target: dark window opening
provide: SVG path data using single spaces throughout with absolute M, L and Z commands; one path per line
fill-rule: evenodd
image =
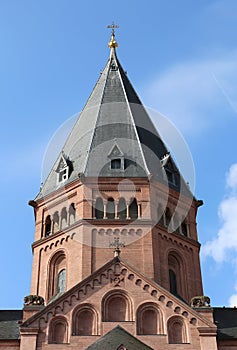
M 173 174 L 170 170 L 166 170 L 166 172 L 167 178 L 169 183 L 174 184 L 175 184 L 175 179 L 174 172 Z
M 115 217 L 115 207 L 114 200 L 113 198 L 109 198 L 107 203 L 106 214 L 107 218 L 110 219 L 114 219 Z
M 121 159 L 112 159 L 111 162 L 111 169 L 121 169 Z
M 185 222 L 184 221 L 181 225 L 181 230 L 183 235 L 187 237 L 188 233 L 187 230 L 187 226 Z
M 98 219 L 103 219 L 104 217 L 104 207 L 103 202 L 101 198 L 97 198 L 96 200 L 95 209 L 95 218 Z
M 50 216 L 47 216 L 46 220 L 45 221 L 45 237 L 49 236 L 51 233 L 51 220 Z
M 138 217 L 138 207 L 136 199 L 137 198 L 133 198 L 130 203 L 129 208 L 129 217 L 132 219 L 137 219 Z
M 165 214 L 165 219 L 166 223 L 165 221 L 166 227 L 168 227 L 171 221 L 171 213 L 169 209 L 170 208 L 167 208 Z
M 119 200 L 118 207 L 118 215 L 119 219 L 126 219 L 127 215 L 127 208 L 126 203 L 124 198 L 120 198 Z
M 175 295 L 177 295 L 177 281 L 175 272 L 171 269 L 169 269 L 169 274 L 170 288 L 170 292 Z

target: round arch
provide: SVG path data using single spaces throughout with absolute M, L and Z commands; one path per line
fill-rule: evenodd
M 186 322 L 182 316 L 171 316 L 167 321 L 167 328 L 168 340 L 169 344 L 177 344 L 188 343 L 189 341 Z
M 68 334 L 69 336 L 68 327 L 68 323 L 67 319 L 63 316 L 56 316 L 50 320 L 48 332 L 49 337 L 48 342 L 51 344 L 64 344 L 68 343 Z
M 98 333 L 98 313 L 92 304 L 85 303 L 87 304 L 81 304 L 78 306 L 73 310 L 72 319 L 72 335 L 97 335 Z
M 67 262 L 66 253 L 64 250 L 60 249 L 53 253 L 49 260 L 48 265 L 47 292 L 47 296 L 48 300 L 49 300 L 60 292 L 64 292 L 66 290 L 67 270 Z M 62 282 L 62 276 L 64 280 Z M 62 286 L 64 286 L 62 291 Z M 61 272 L 64 271 L 63 273 Z
M 102 302 L 102 320 L 106 322 L 118 322 L 133 321 L 133 311 L 132 302 L 126 291 L 122 290 L 114 290 L 109 292 L 103 297 Z
M 150 302 L 146 302 L 144 303 L 143 303 L 138 307 L 136 312 L 137 334 L 144 335 L 149 335 L 164 334 L 164 321 L 163 314 L 159 307 L 156 303 Z

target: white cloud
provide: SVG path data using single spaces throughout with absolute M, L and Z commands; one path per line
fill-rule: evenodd
M 237 164 L 233 164 L 230 168 L 227 174 L 226 179 L 226 185 L 230 190 L 226 197 L 222 201 L 219 206 L 218 214 L 221 221 L 221 226 L 216 237 L 212 240 L 207 242 L 203 247 L 202 252 L 203 257 L 209 256 L 213 258 L 216 262 L 221 263 L 225 261 L 233 264 L 237 269 L 237 261 L 236 257 L 237 251 L 237 188 Z M 230 305 L 237 305 L 237 294 L 233 294 L 229 299 Z M 235 289 L 237 290 L 237 284 Z
M 230 168 L 230 170 L 228 174 L 227 175 L 227 186 L 233 190 L 234 191 L 236 191 L 237 189 L 237 164 L 233 164 Z
M 223 108 L 237 112 L 237 94 L 236 90 L 237 78 L 237 52 L 221 54 L 223 56 L 213 59 L 202 59 L 198 61 L 185 62 L 172 67 L 162 75 L 157 77 L 145 86 L 143 94 L 145 96 L 144 100 L 147 105 L 153 104 L 153 107 L 169 117 L 182 131 L 195 132 L 207 127 L 217 121 L 217 119 L 223 120 Z
M 236 306 L 237 306 L 237 293 L 235 294 L 233 294 L 229 299 L 229 306 L 233 307 Z M 235 287 L 236 293 L 237 291 L 237 284 Z

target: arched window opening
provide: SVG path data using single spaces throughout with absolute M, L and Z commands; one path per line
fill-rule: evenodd
M 168 272 L 169 276 L 170 291 L 178 297 L 185 299 L 186 297 L 186 288 L 185 277 L 184 264 L 182 259 L 177 252 L 173 251 L 168 255 L 168 269 L 167 274 Z
M 163 226 L 164 224 L 164 219 L 162 206 L 159 204 L 157 208 L 157 220 L 158 224 Z
M 136 219 L 138 216 L 138 207 L 137 203 L 136 198 L 132 198 L 134 199 L 131 199 L 129 207 L 129 217 L 132 219 Z
M 85 306 L 87 307 L 83 307 L 77 311 L 75 316 L 74 319 L 74 323 L 73 327 L 74 327 L 73 335 L 79 335 L 83 336 L 90 335 L 95 335 L 97 334 L 96 327 L 97 320 L 96 319 L 96 314 L 94 310 L 89 306 Z
M 61 318 L 54 320 L 51 321 L 49 333 L 49 343 L 62 344 L 64 344 L 68 342 L 68 327 L 67 322 L 65 319 Z
M 187 237 L 188 235 L 187 225 L 185 221 L 183 221 L 181 225 L 181 231 L 183 235 Z
M 107 204 L 106 213 L 106 217 L 109 219 L 114 219 L 115 217 L 115 207 L 114 200 L 113 198 L 109 198 Z
M 64 207 L 61 212 L 61 229 L 64 229 L 67 225 L 67 211 L 65 207 Z
M 179 232 L 179 228 L 180 224 L 178 215 L 176 212 L 173 217 L 173 226 L 174 232 L 175 230 L 178 234 Z
M 103 321 L 114 322 L 118 322 L 131 321 L 132 319 L 131 303 L 127 296 L 121 292 L 117 292 L 110 295 L 105 298 L 102 303 L 103 317 Z
M 58 230 L 59 232 L 59 216 L 58 211 L 54 213 L 53 218 L 53 233 L 57 232 Z
M 183 319 L 180 317 L 172 317 L 168 322 L 168 340 L 170 344 L 178 344 L 187 343 L 187 336 Z
M 119 219 L 123 220 L 126 219 L 127 215 L 127 209 L 126 202 L 124 198 L 120 198 L 119 200 L 118 207 L 118 215 Z
M 45 223 L 45 237 L 49 236 L 51 233 L 52 224 L 50 215 L 49 214 L 46 218 Z
M 58 295 L 60 293 L 64 293 L 66 290 L 66 269 L 62 269 L 58 274 L 58 278 L 57 291 Z
M 165 217 L 165 224 L 167 228 L 170 224 L 171 222 L 171 216 L 172 218 L 171 213 L 169 208 L 166 208 Z
M 48 300 L 52 299 L 54 297 L 60 293 L 62 293 L 66 291 L 66 257 L 63 251 L 59 251 L 52 257 L 49 264 L 48 281 Z
M 103 200 L 101 198 L 97 198 L 96 200 L 95 207 L 95 215 L 96 219 L 103 219 L 104 217 L 104 209 Z
M 76 212 L 75 205 L 76 204 L 72 203 L 69 208 L 69 224 L 71 225 L 75 222 Z
M 175 272 L 171 269 L 169 269 L 169 276 L 170 288 L 170 292 L 175 295 L 177 295 L 177 283 L 176 276 Z

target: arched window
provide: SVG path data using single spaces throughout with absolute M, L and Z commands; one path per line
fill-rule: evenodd
M 66 291 L 66 270 L 65 268 L 61 270 L 58 274 L 57 293 L 62 293 Z
M 169 227 L 171 220 L 171 216 L 172 218 L 171 213 L 169 208 L 166 208 L 165 215 L 165 223 L 166 227 Z
M 103 317 L 103 321 L 116 322 L 132 321 L 131 300 L 122 292 L 116 292 L 114 293 L 110 294 L 103 299 L 102 303 Z
M 49 264 L 48 277 L 48 300 L 60 293 L 62 293 L 66 291 L 66 257 L 64 251 L 60 251 L 55 254 L 52 257 Z
M 45 237 L 49 236 L 51 233 L 51 229 L 52 227 L 51 218 L 49 214 L 46 218 L 45 223 Z
M 61 212 L 61 229 L 64 229 L 67 225 L 67 211 L 65 207 L 64 207 Z
M 76 212 L 75 205 L 76 204 L 72 203 L 69 208 L 69 224 L 72 225 L 75 221 Z
M 96 335 L 97 333 L 97 315 L 95 311 L 91 306 L 87 305 L 82 305 L 76 311 L 74 316 L 73 317 L 73 335 Z
M 169 269 L 169 276 L 170 288 L 170 292 L 175 295 L 177 295 L 177 283 L 176 276 L 175 272 L 171 269 Z
M 181 231 L 183 235 L 187 237 L 188 235 L 187 225 L 185 220 L 184 220 L 181 225 Z
M 68 342 L 68 326 L 67 321 L 62 317 L 58 317 L 60 318 L 53 319 L 50 324 L 49 333 L 49 343 L 62 344 L 64 344 Z
M 114 219 L 115 217 L 115 208 L 114 199 L 112 198 L 108 198 L 107 206 L 106 211 L 106 217 L 109 219 Z
M 164 223 L 164 218 L 163 213 L 164 215 L 163 209 L 161 205 L 162 204 L 158 204 L 157 211 L 157 220 L 158 224 L 162 225 L 163 227 Z
M 179 217 L 177 213 L 175 213 L 173 217 L 173 230 L 177 232 L 178 234 L 179 232 L 179 225 L 180 227 Z
M 169 253 L 168 258 L 168 268 L 170 288 L 171 293 L 172 293 L 179 297 L 179 296 L 185 299 L 186 297 L 186 288 L 185 277 L 184 264 L 182 259 L 177 252 L 173 251 Z
M 97 198 L 96 200 L 95 207 L 95 215 L 96 219 L 103 219 L 104 217 L 104 209 L 103 200 L 101 198 Z
M 171 317 L 168 321 L 168 326 L 167 324 L 168 332 L 168 340 L 170 344 L 178 344 L 187 343 L 187 335 L 184 322 L 182 318 L 180 317 Z
M 127 215 L 127 209 L 126 202 L 124 198 L 120 198 L 119 200 L 118 207 L 118 215 L 119 219 L 123 219 L 122 220 L 126 219 Z
M 132 198 L 130 202 L 129 209 L 129 217 L 132 219 L 136 219 L 138 216 L 138 207 L 137 203 L 136 198 Z
M 59 216 L 58 211 L 56 211 L 53 216 L 53 233 L 57 232 L 58 230 L 59 232 Z

